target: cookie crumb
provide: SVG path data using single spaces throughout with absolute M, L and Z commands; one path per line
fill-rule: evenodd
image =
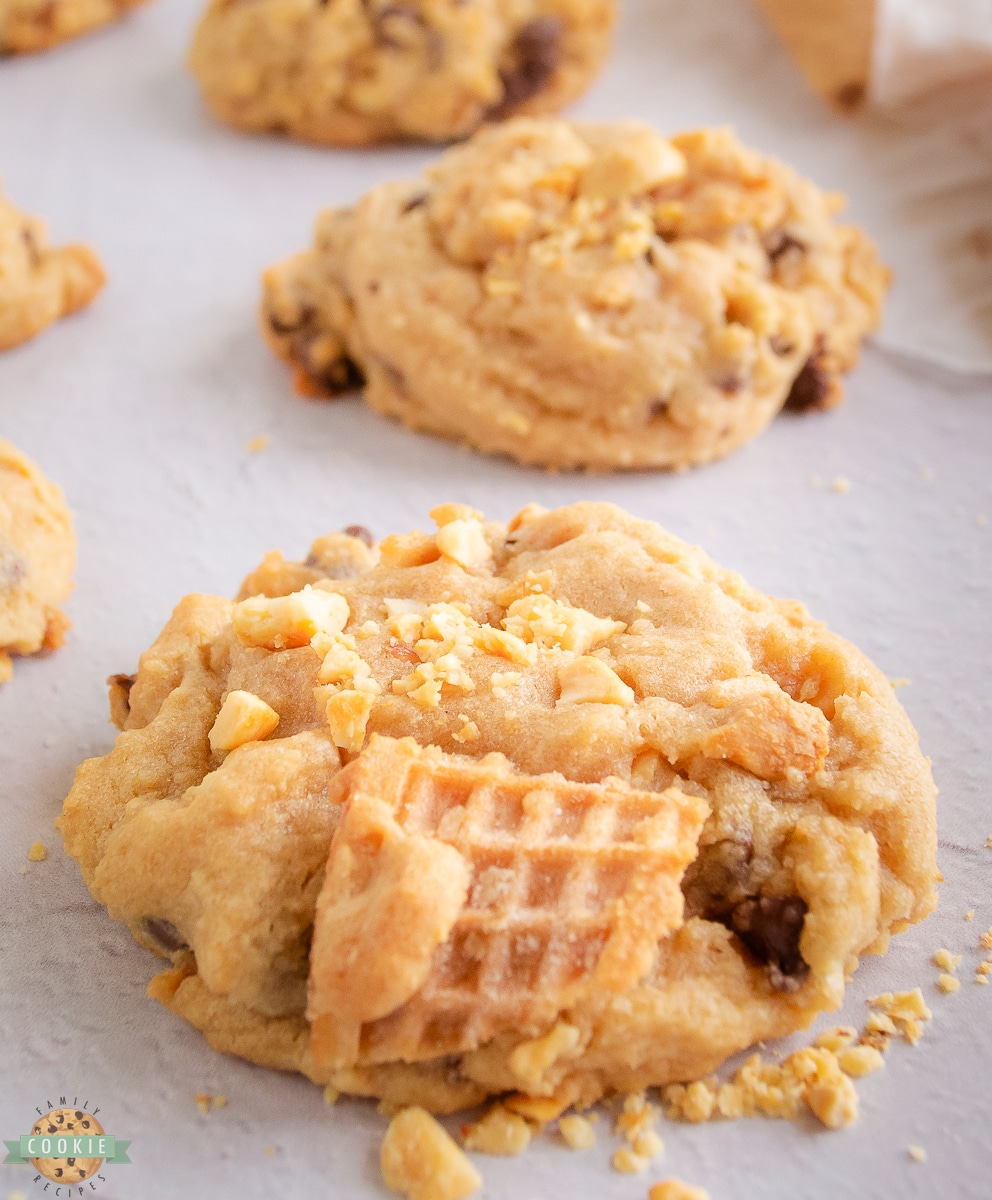
M 639 1174 L 646 1170 L 650 1163 L 649 1158 L 638 1154 L 629 1146 L 621 1146 L 614 1154 L 611 1161 L 612 1166 L 615 1171 L 625 1174 Z
M 270 1145 L 265 1147 L 264 1152 L 267 1156 L 273 1156 L 277 1153 L 275 1145 Z
M 981 946 L 986 949 L 992 949 L 992 927 L 981 936 L 980 941 Z
M 211 1098 L 209 1094 L 204 1092 L 199 1092 L 194 1094 L 194 1099 L 197 1107 L 201 1113 L 206 1114 L 210 1112 L 210 1102 Z
M 974 918 L 975 914 L 975 909 L 969 909 L 964 916 L 964 920 L 967 922 L 971 922 Z
M 920 1163 L 925 1163 L 927 1160 L 927 1152 L 923 1147 L 915 1144 L 910 1144 L 907 1149 L 908 1156 L 913 1162 Z
M 652 607 L 643 600 L 637 600 L 635 606 L 637 610 L 642 613 L 647 613 L 652 611 Z
M 989 980 L 988 979 L 987 974 L 980 974 L 976 973 L 975 979 L 975 983 L 981 985 L 988 985 Z
M 261 434 L 252 438 L 247 442 L 245 447 L 247 451 L 252 454 L 258 453 L 266 449 L 269 444 L 269 439 L 268 435 Z
M 857 1040 L 857 1031 L 851 1026 L 839 1026 L 832 1029 L 825 1031 L 814 1040 L 814 1046 L 837 1053 L 850 1045 Z
M 940 948 L 935 953 L 932 960 L 934 964 L 942 970 L 954 974 L 962 959 L 962 955 L 955 955 L 945 948 Z
M 39 862 L 44 861 L 47 857 L 47 850 L 44 844 L 40 841 L 35 841 L 29 848 L 27 856 L 29 861 L 34 862 Z
M 635 1154 L 643 1158 L 652 1159 L 661 1155 L 664 1151 L 664 1142 L 655 1130 L 648 1129 L 637 1136 L 631 1144 Z
M 212 1105 L 213 1109 L 221 1109 L 227 1106 L 228 1102 L 227 1095 L 219 1094 L 212 1097 Z
M 596 1139 L 594 1127 L 588 1119 L 580 1115 L 573 1114 L 560 1118 L 559 1131 L 567 1146 L 573 1150 L 588 1149 L 595 1145 Z
M 336 1103 L 340 1096 L 340 1092 L 329 1084 L 324 1089 L 324 1099 L 327 1104 L 332 1106 Z
M 496 1104 L 477 1122 L 463 1126 L 461 1130 L 465 1148 L 497 1156 L 516 1156 L 526 1150 L 531 1140 L 531 1128 L 523 1117 L 509 1110 L 501 1104 Z
M 653 1185 L 648 1192 L 648 1200 L 710 1200 L 709 1193 L 703 1188 L 688 1184 L 678 1178 L 669 1178 Z
M 393 1190 L 416 1200 L 463 1200 L 482 1187 L 482 1177 L 463 1151 L 437 1121 L 422 1108 L 410 1107 L 402 1110 L 391 1120 L 381 1147 L 381 1168 L 384 1181 Z
M 842 1070 L 846 1075 L 857 1078 L 874 1072 L 883 1066 L 885 1061 L 879 1050 L 868 1045 L 859 1045 L 842 1050 L 838 1055 L 838 1062 Z
M 899 677 L 889 680 L 890 685 L 893 689 L 897 689 L 908 686 L 912 683 L 908 677 Z
M 831 486 L 831 490 L 836 493 L 841 494 L 848 493 L 851 489 L 851 484 L 847 477 L 839 474 L 834 480 Z
M 10 681 L 13 676 L 13 664 L 10 655 L 4 651 L 0 651 L 0 684 Z
M 946 973 L 941 973 L 938 980 L 938 986 L 943 993 L 950 994 L 959 990 L 960 986 L 960 981 L 953 975 Z

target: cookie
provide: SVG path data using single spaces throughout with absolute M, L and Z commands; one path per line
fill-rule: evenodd
M 117 20 L 143 0 L 0 0 L 0 55 L 25 53 L 45 50 Z
M 151 983 L 150 994 L 202 1030 L 213 1047 L 395 1105 L 451 1111 L 503 1090 L 585 1097 L 702 1077 L 743 1046 L 805 1028 L 818 1012 L 838 1006 L 860 955 L 885 953 L 890 936 L 927 915 L 935 903 L 935 788 L 915 733 L 885 677 L 855 648 L 815 621 L 799 603 L 768 598 L 679 539 L 608 504 L 582 503 L 549 512 L 530 505 L 505 526 L 454 503 L 432 510 L 438 530 L 389 536 L 376 546 L 334 534 L 300 564 L 270 554 L 235 603 L 213 596 L 186 596 L 141 662 L 126 699 L 116 701 L 124 729 L 111 753 L 81 765 L 58 825 L 94 896 L 146 946 L 173 962 Z M 549 936 L 548 914 L 587 947 L 570 960 Z M 219 721 L 235 747 L 211 744 Z M 334 579 L 319 573 L 328 545 Z M 258 726 L 259 704 L 279 718 Z M 611 960 L 612 936 L 630 950 Z
M 59 647 L 71 623 L 61 610 L 72 589 L 72 574 L 75 563 L 76 544 L 71 515 L 60 488 L 46 478 L 35 464 L 8 442 L 0 439 L 0 683 L 12 677 L 11 654 L 26 655 Z
M 0 350 L 11 348 L 31 338 L 54 320 L 73 313 L 89 304 L 102 287 L 105 277 L 99 262 L 93 252 L 85 245 L 71 245 L 56 249 L 49 246 L 43 222 L 17 209 L 0 194 Z
M 444 141 L 468 135 L 483 122 L 501 120 L 518 113 L 554 113 L 578 97 L 596 75 L 608 52 L 615 11 L 614 0 L 385 0 L 361 5 L 348 0 L 323 5 L 311 0 L 212 0 L 195 34 L 189 61 L 209 109 L 223 122 L 247 130 L 277 132 L 325 145 L 356 146 L 402 139 Z
M 841 398 L 840 376 L 856 362 L 861 340 L 877 323 L 889 274 L 862 232 L 832 220 L 841 203 L 783 165 L 743 147 L 729 130 L 707 130 L 666 139 L 640 123 L 584 124 L 521 118 L 483 131 L 445 155 L 417 181 L 379 185 L 352 209 L 325 212 L 318 220 L 315 247 L 266 271 L 261 317 L 263 332 L 275 352 L 293 366 L 300 391 L 333 394 L 364 378 L 367 402 L 403 423 L 529 463 L 555 468 L 683 467 L 720 458 L 760 431 L 784 405 L 797 410 L 831 406 Z

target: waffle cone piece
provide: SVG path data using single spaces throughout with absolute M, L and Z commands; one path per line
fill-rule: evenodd
M 695 856 L 708 805 L 675 786 L 659 793 L 636 790 L 617 779 L 578 785 L 557 774 L 531 775 L 519 772 L 499 753 L 475 761 L 402 739 L 374 735 L 362 753 L 337 777 L 335 792 L 344 805 L 318 902 L 312 946 L 308 1012 L 315 1065 L 338 1068 L 359 1062 L 420 1061 L 473 1048 L 506 1029 L 538 1031 L 570 1005 L 593 993 L 622 993 L 637 984 L 651 968 L 659 939 L 682 924 L 681 878 Z

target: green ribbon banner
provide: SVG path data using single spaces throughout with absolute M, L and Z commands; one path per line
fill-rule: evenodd
M 101 1158 L 112 1164 L 131 1164 L 126 1152 L 131 1140 L 121 1140 L 109 1135 L 89 1135 L 83 1136 L 42 1134 L 38 1135 L 23 1135 L 17 1140 L 4 1140 L 8 1153 L 3 1160 L 5 1164 L 23 1164 L 34 1158 Z

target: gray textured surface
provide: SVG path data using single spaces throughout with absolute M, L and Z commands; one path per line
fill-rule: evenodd
M 111 747 L 103 678 L 132 666 L 186 590 L 233 592 L 243 573 L 274 545 L 299 555 L 316 534 L 359 520 L 381 534 L 422 524 L 438 499 L 466 501 L 503 518 L 531 499 L 552 505 L 583 497 L 611 499 L 695 542 L 769 592 L 796 596 L 909 685 L 901 692 L 941 786 L 942 900 L 938 914 L 859 970 L 842 1017 L 860 1023 L 867 994 L 921 983 L 935 1014 L 920 1047 L 893 1045 L 885 1070 L 859 1084 L 864 1109 L 858 1126 L 838 1134 L 759 1120 L 696 1128 L 664 1126 L 667 1151 L 648 1177 L 676 1174 L 709 1187 L 713 1200 L 992 1196 L 987 1084 L 992 1065 L 992 989 L 972 984 L 978 935 L 992 924 L 989 732 L 992 727 L 992 529 L 991 386 L 871 349 L 850 381 L 848 403 L 831 414 L 782 419 L 730 461 L 683 476 L 550 477 L 406 433 L 350 400 L 327 407 L 291 397 L 286 372 L 268 356 L 253 327 L 258 273 L 270 261 L 303 245 L 318 206 L 355 197 L 373 181 L 413 169 L 425 152 L 332 153 L 236 136 L 209 124 L 179 66 L 194 0 L 160 0 L 120 28 L 46 57 L 0 64 L 0 169 L 15 200 L 49 216 L 57 238 L 88 238 L 103 254 L 113 281 L 94 309 L 0 359 L 0 429 L 63 485 L 76 512 L 81 555 L 68 644 L 56 657 L 16 664 L 15 681 L 0 691 L 0 1138 L 26 1133 L 34 1108 L 67 1093 L 100 1105 L 108 1130 L 132 1141 L 132 1167 L 109 1168 L 99 1195 L 124 1198 L 382 1196 L 375 1160 L 384 1123 L 367 1104 L 326 1108 L 318 1088 L 211 1053 L 197 1034 L 142 995 L 157 964 L 91 901 L 50 826 L 80 759 Z M 581 108 L 588 115 L 644 114 L 669 127 L 734 118 L 743 135 L 856 192 L 865 157 L 852 133 L 813 107 L 761 26 L 730 0 L 715 0 L 697 36 L 677 5 L 631 0 L 621 56 Z M 646 1182 L 609 1171 L 613 1140 L 602 1123 L 598 1149 L 577 1157 L 545 1138 L 520 1160 L 482 1162 L 491 1200 L 644 1198 Z M 929 956 L 941 944 L 965 955 L 958 995 L 941 997 Z M 42 1195 L 25 1168 L 0 1167 L 0 1191 Z M 192 1102 L 196 1090 L 227 1094 L 230 1106 L 204 1118 Z M 51 848 L 48 862 L 26 865 L 26 848 L 39 837 Z M 261 432 L 272 438 L 264 453 L 249 456 L 244 443 Z M 908 1142 L 928 1149 L 926 1166 L 908 1162 Z M 837 475 L 851 481 L 846 494 L 830 489 Z M 656 13 L 672 16 L 670 45 Z M 741 56 L 727 67 L 731 35 Z

